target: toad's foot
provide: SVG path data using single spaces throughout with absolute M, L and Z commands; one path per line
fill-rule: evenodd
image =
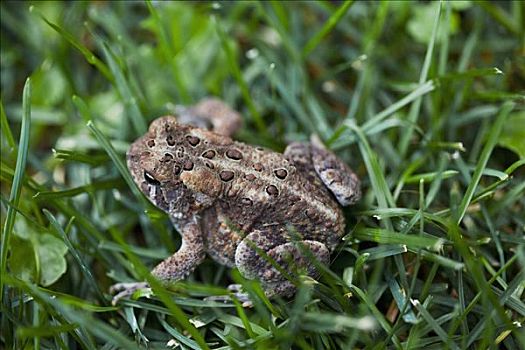
M 116 293 L 112 299 L 112 305 L 116 305 L 120 299 L 131 296 L 135 291 L 140 290 L 145 290 L 151 293 L 151 288 L 147 282 L 132 282 L 130 283 L 118 283 L 111 286 L 109 291 L 111 295 L 112 294 Z
M 239 292 L 243 290 L 243 289 L 241 284 L 230 284 L 229 286 L 228 284 L 227 290 L 231 292 Z
M 206 297 L 205 300 L 207 301 L 222 302 L 224 303 L 232 301 L 232 296 L 241 302 L 242 307 L 249 308 L 253 307 L 253 303 L 248 294 L 242 291 L 242 285 L 238 284 L 231 284 L 226 288 L 232 293 L 229 295 L 223 295 Z

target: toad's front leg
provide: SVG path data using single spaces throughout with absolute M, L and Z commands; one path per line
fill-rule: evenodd
M 199 224 L 195 219 L 183 225 L 176 225 L 181 227 L 180 231 L 182 238 L 182 244 L 178 251 L 171 256 L 160 263 L 152 271 L 152 275 L 162 282 L 174 282 L 184 278 L 192 272 L 202 261 L 205 257 L 205 251 L 202 233 Z M 120 283 L 113 285 L 110 289 L 110 293 L 117 293 L 111 301 L 114 306 L 121 298 L 129 296 L 139 289 L 149 288 L 148 282 L 135 282 L 133 283 Z

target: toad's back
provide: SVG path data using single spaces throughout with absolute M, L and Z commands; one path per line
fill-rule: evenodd
M 195 147 L 189 155 L 195 165 L 194 169 L 201 169 L 214 175 L 220 188 L 216 203 L 224 217 L 245 233 L 254 230 L 274 231 L 290 225 L 305 239 L 312 239 L 327 243 L 331 246 L 338 241 L 344 230 L 344 218 L 341 210 L 333 197 L 320 182 L 315 174 L 303 168 L 281 154 L 258 147 L 254 147 L 238 142 L 224 143 L 223 139 L 218 145 L 209 139 L 202 143 L 202 147 Z

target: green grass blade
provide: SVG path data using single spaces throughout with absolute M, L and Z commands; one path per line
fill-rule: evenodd
M 386 109 L 376 115 L 363 124 L 363 129 L 368 130 L 377 124 L 381 123 L 384 119 L 391 115 L 405 106 L 416 101 L 422 97 L 435 89 L 435 82 L 432 80 L 430 80 L 419 84 L 417 88 L 400 100 L 386 108 Z
M 251 96 L 249 88 L 243 76 L 237 59 L 232 48 L 228 38 L 222 26 L 219 21 L 215 21 L 215 26 L 222 45 L 222 47 L 227 57 L 231 73 L 236 81 L 238 85 L 244 100 L 250 112 L 252 119 L 259 131 L 264 135 L 267 133 L 263 119 L 257 109 L 256 105 Z
M 176 339 L 181 343 L 190 348 L 195 350 L 199 350 L 201 349 L 199 345 L 199 344 L 180 333 L 177 329 L 171 326 L 170 324 L 160 317 L 157 317 L 157 318 L 164 328 Z
M 508 116 L 514 107 L 514 103 L 508 102 L 503 104 L 499 113 L 496 118 L 493 125 L 490 130 L 488 136 L 487 141 L 482 151 L 480 158 L 468 187 L 457 210 L 455 221 L 458 225 L 462 221 L 467 209 L 471 202 L 474 194 L 493 149 L 497 142 L 505 121 Z
M 114 180 L 109 180 L 92 183 L 87 185 L 81 186 L 75 188 L 59 191 L 39 191 L 32 197 L 36 200 L 43 200 L 51 198 L 57 198 L 72 197 L 83 193 L 97 191 L 97 190 L 114 189 L 121 187 L 122 182 L 119 180 L 112 179 Z
M 117 62 L 116 56 L 107 43 L 103 43 L 103 51 L 114 79 L 115 84 L 120 96 L 123 100 L 124 106 L 129 115 L 130 120 L 134 128 L 136 135 L 141 135 L 145 133 L 147 129 L 147 125 L 138 105 L 137 100 L 132 94 L 132 90 L 127 81 L 121 68 Z M 78 108 L 81 112 L 85 109 L 83 108 Z M 78 103 L 76 103 L 78 107 Z
M 450 73 L 448 74 L 442 75 L 436 78 L 436 82 L 442 83 L 448 80 L 458 80 L 489 76 L 494 75 L 501 75 L 505 74 L 497 67 L 493 67 L 491 68 L 486 68 L 472 69 L 464 71 Z
M 3 277 L 7 275 L 7 256 L 9 249 L 10 239 L 15 222 L 15 218 L 17 213 L 13 207 L 17 207 L 19 203 L 29 149 L 29 144 L 31 125 L 31 78 L 27 78 L 23 91 L 23 115 L 16 165 L 9 200 L 12 205 L 7 208 L 7 212 L 2 234 L 0 250 L 0 273 Z M 2 304 L 4 293 L 4 278 L 0 278 L 0 304 Z
M 142 257 L 162 259 L 168 258 L 170 256 L 165 251 L 165 249 L 157 249 L 145 248 L 138 246 L 127 245 L 131 252 L 132 251 L 134 255 Z M 126 251 L 121 246 L 113 242 L 107 241 L 103 241 L 99 243 L 98 248 L 104 250 L 108 250 L 108 251 L 124 253 Z
M 109 70 L 105 64 L 93 53 L 85 46 L 82 44 L 67 31 L 60 26 L 46 19 L 42 13 L 38 12 L 43 21 L 44 21 L 74 47 L 80 51 L 88 63 L 95 66 L 109 81 L 113 80 Z M 30 11 L 34 9 L 33 5 L 30 9 Z
M 407 291 L 401 288 L 398 282 L 393 278 L 389 278 L 388 281 L 389 288 L 399 310 L 403 311 L 402 316 L 403 320 L 408 323 L 414 324 L 419 323 L 410 305 L 409 301 L 407 297 Z
M 478 0 L 475 4 L 479 6 L 510 32 L 518 37 L 519 35 L 523 36 L 523 32 L 520 31 L 518 24 L 511 20 L 512 16 L 501 8 L 501 7 L 492 2 L 485 0 Z
M 243 328 L 244 326 L 243 321 L 239 318 L 235 316 L 226 314 L 222 314 L 218 319 L 222 321 L 226 324 L 232 325 L 239 328 Z M 267 330 L 260 326 L 254 323 L 253 322 L 250 326 L 255 334 L 262 335 L 267 333 Z
M 248 337 L 253 338 L 256 336 L 256 335 L 252 328 L 248 317 L 245 312 L 243 307 L 237 298 L 233 297 L 232 300 L 235 306 L 236 311 L 243 324 L 243 328 L 246 330 Z
M 286 80 L 276 74 L 271 74 L 269 78 L 272 83 L 277 89 L 283 100 L 289 107 L 294 113 L 299 122 L 302 124 L 303 128 L 309 132 L 316 132 L 317 128 L 311 118 L 309 113 L 307 113 L 300 100 L 293 91 L 290 91 L 289 87 Z M 319 127 L 319 132 L 321 136 L 325 136 L 328 129 L 328 125 L 323 122 Z
M 374 319 L 369 316 L 358 318 L 343 316 L 339 314 L 321 313 L 310 312 L 303 315 L 301 321 L 301 327 L 311 332 L 341 332 L 349 328 L 354 328 L 366 331 L 371 331 L 375 329 L 376 324 Z
M 465 321 L 465 319 L 482 297 L 482 292 L 478 292 L 471 300 L 467 306 L 462 309 L 462 313 L 453 321 L 450 327 L 449 334 L 454 333 L 459 326 Z M 491 278 L 487 283 L 490 285 L 492 285 L 496 279 L 504 273 L 511 265 L 515 263 L 519 256 L 514 255 L 507 261 L 505 265 L 500 268 Z
M 15 286 L 25 291 L 32 296 L 39 302 L 50 306 L 57 311 L 67 320 L 69 324 L 77 324 L 78 326 L 88 328 L 96 336 L 110 343 L 125 349 L 131 349 L 136 348 L 136 344 L 129 339 L 116 329 L 101 321 L 82 311 L 71 308 L 59 300 L 50 295 L 49 295 L 33 284 L 27 283 L 17 280 L 7 275 L 6 282 L 11 285 Z
M 445 241 L 441 238 L 433 237 L 429 235 L 422 235 L 418 236 L 412 235 L 405 235 L 395 232 L 383 229 L 360 227 L 353 232 L 353 237 L 360 240 L 369 241 L 385 244 L 402 244 L 409 248 L 414 249 L 422 248 L 434 251 L 440 251 L 443 247 Z
M 321 29 L 307 42 L 302 51 L 302 57 L 305 58 L 319 45 L 324 37 L 330 33 L 337 24 L 344 16 L 350 8 L 354 1 L 352 0 L 346 0 L 330 17 L 325 23 Z
M 100 301 L 105 301 L 105 298 L 97 284 L 92 274 L 90 269 L 80 256 L 78 252 L 72 244 L 69 238 L 53 215 L 48 210 L 44 209 L 43 211 L 45 215 L 51 224 L 52 227 L 55 231 L 62 239 L 67 246 L 69 253 L 71 253 L 80 267 L 85 277 L 93 290 L 97 292 Z
M 447 179 L 456 176 L 459 172 L 455 170 L 446 170 L 442 172 L 432 172 L 428 173 L 416 174 L 410 176 L 406 178 L 405 182 L 408 184 L 413 183 L 418 183 L 422 181 L 426 183 L 430 183 L 439 178 L 443 179 Z
M 415 250 L 411 249 L 410 251 L 411 251 L 416 254 L 420 254 L 422 258 L 436 263 L 446 268 L 450 268 L 454 270 L 461 270 L 465 267 L 463 263 L 456 261 L 438 254 L 429 252 L 424 250 Z
M 72 99 L 72 100 L 74 104 L 79 112 L 80 115 L 83 119 L 86 124 L 89 120 L 91 120 L 91 113 L 89 112 L 89 108 L 85 102 L 78 96 L 73 94 Z
M 477 260 L 470 251 L 470 248 L 462 237 L 457 224 L 450 222 L 448 226 L 449 235 L 459 253 L 460 253 L 465 262 L 468 271 L 470 272 L 478 290 L 482 293 L 482 298 L 484 302 L 484 309 L 487 317 L 491 316 L 489 314 L 495 311 L 503 322 L 508 326 L 511 324 L 500 303 L 500 301 L 491 289 L 489 283 L 485 280 L 483 272 Z
M 290 23 L 288 15 L 283 3 L 279 1 L 275 0 L 270 0 L 270 4 L 281 26 L 284 30 L 289 30 L 290 28 Z
M 1 100 L 0 101 L 0 124 L 2 133 L 4 136 L 9 147 L 14 150 L 16 149 L 16 143 L 13 136 L 5 113 L 3 104 Z
M 392 334 L 392 330 L 391 326 L 382 313 L 377 308 L 375 304 L 369 297 L 366 293 L 356 286 L 351 286 L 352 291 L 357 295 L 359 299 L 365 303 L 376 320 L 381 326 L 386 333 Z M 395 346 L 399 349 L 403 348 L 399 340 L 395 334 L 390 339 Z
M 383 259 L 392 256 L 402 254 L 407 252 L 407 247 L 401 244 L 384 244 L 379 246 L 362 250 L 361 250 L 360 254 L 368 254 L 368 261 L 379 259 Z
M 352 64 L 359 63 L 363 64 L 364 68 L 360 72 L 356 86 L 349 104 L 348 110 L 346 114 L 346 119 L 355 119 L 360 106 L 366 103 L 366 99 L 362 98 L 371 82 L 373 74 L 374 65 L 370 62 L 368 62 L 368 58 L 373 55 L 373 49 L 376 45 L 383 30 L 388 13 L 389 3 L 387 2 L 382 2 L 378 8 L 377 13 L 372 23 L 363 36 L 363 40 L 361 45 L 363 54 L 356 59 Z
M 57 159 L 68 161 L 79 162 L 87 164 L 94 166 L 97 166 L 109 160 L 108 155 L 90 155 L 76 151 L 73 151 L 61 149 L 52 149 L 53 157 Z
M 450 23 L 450 19 L 452 10 L 451 11 L 452 6 L 451 6 L 450 2 L 445 2 L 446 11 L 445 12 L 444 21 L 445 25 L 443 29 L 444 35 L 442 42 L 440 46 L 438 66 L 438 74 L 441 75 L 445 74 L 446 68 L 447 59 L 449 54 L 450 30 L 450 26 L 446 24 Z
M 283 7 L 282 2 L 272 0 L 270 3 L 274 13 L 276 13 L 274 17 L 270 11 L 269 12 L 266 6 L 263 6 L 263 2 L 252 2 L 256 7 L 263 15 L 265 20 L 271 28 L 272 28 L 279 34 L 280 40 L 282 40 L 284 46 L 293 62 L 301 63 L 301 58 L 299 50 L 296 43 L 292 39 L 289 33 L 289 19 L 280 18 L 285 14 L 281 13 L 286 10 L 280 8 Z
M 427 94 L 435 89 L 435 85 L 433 81 L 428 81 L 423 84 L 419 85 L 416 89 L 398 101 L 394 103 L 365 122 L 362 126 L 362 128 L 365 133 L 369 131 L 379 124 L 383 123 L 385 119 L 420 97 Z M 334 145 L 330 148 L 337 149 L 345 147 L 356 140 L 350 136 L 344 139 L 340 140 L 343 133 L 348 127 L 347 122 L 335 131 L 332 137 L 327 141 L 327 145 Z
M 113 147 L 110 142 L 97 128 L 92 121 L 87 122 L 87 126 L 107 153 L 115 165 L 117 169 L 126 182 L 128 186 L 134 194 L 135 196 L 142 204 L 147 205 L 148 202 L 145 199 L 143 194 L 142 194 L 133 180 L 129 171 L 124 163 Z
M 440 2 L 437 9 L 433 26 L 431 38 L 428 44 L 424 61 L 419 80 L 419 84 L 423 84 L 427 79 L 428 74 L 432 60 L 435 42 L 437 37 L 442 7 L 442 2 Z M 410 109 L 408 117 L 409 125 L 402 134 L 399 146 L 399 150 L 402 156 L 406 154 L 416 123 L 418 119 L 422 101 L 422 97 L 415 100 Z
M 174 81 L 180 95 L 182 103 L 187 104 L 191 103 L 191 98 L 183 81 L 178 71 L 178 67 L 173 63 L 172 63 L 175 56 L 174 49 L 173 51 L 172 47 L 169 42 L 167 33 L 162 23 L 158 12 L 152 4 L 150 0 L 146 0 L 146 4 L 149 11 L 153 19 L 159 40 L 160 47 L 162 52 L 165 57 L 165 60 L 169 63 Z
M 448 348 L 458 350 L 460 349 L 448 336 L 446 332 L 443 329 L 436 321 L 427 310 L 425 306 L 421 304 L 418 300 L 413 300 L 412 303 L 420 313 L 421 315 L 438 336 L 440 339 Z
M 377 156 L 370 146 L 361 128 L 357 127 L 353 121 L 354 120 L 348 120 L 345 124 L 356 133 L 360 141 L 359 144 L 359 148 L 367 169 L 378 203 L 379 208 L 385 209 L 389 207 L 395 207 L 395 203 L 393 197 L 384 177 L 383 172 L 379 164 Z M 386 225 L 389 226 L 388 219 Z
M 191 334 L 200 347 L 205 350 L 209 349 L 208 345 L 203 337 L 196 328 L 189 321 L 188 317 L 178 305 L 172 299 L 163 284 L 150 274 L 148 270 L 131 251 L 119 233 L 114 230 L 110 230 L 110 232 L 119 245 L 123 247 L 127 257 L 139 275 L 146 279 L 153 291 L 169 310 L 170 315 L 174 317 L 181 326 L 190 334 Z

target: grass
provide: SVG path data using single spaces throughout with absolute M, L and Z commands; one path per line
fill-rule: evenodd
M 525 39 L 523 2 L 232 2 L 143 2 L 1 2 L 1 168 L 1 292 L 0 349 L 180 348 L 191 349 L 525 349 L 525 195 Z M 180 239 L 165 216 L 138 191 L 123 161 L 127 148 L 156 117 L 173 112 L 175 104 L 191 104 L 208 95 L 219 96 L 244 114 L 244 124 L 236 139 L 282 151 L 287 143 L 317 134 L 360 175 L 364 196 L 356 206 L 346 209 L 347 233 L 318 280 L 298 278 L 295 298 L 267 300 L 258 281 L 245 281 L 236 269 L 229 270 L 208 259 L 187 279 L 167 288 L 151 278 L 147 271 L 177 249 Z M 108 288 L 115 282 L 149 280 L 155 293 L 112 306 Z M 243 308 L 238 300 L 224 304 L 205 298 L 225 293 L 230 283 L 241 283 L 253 301 L 253 308 Z

